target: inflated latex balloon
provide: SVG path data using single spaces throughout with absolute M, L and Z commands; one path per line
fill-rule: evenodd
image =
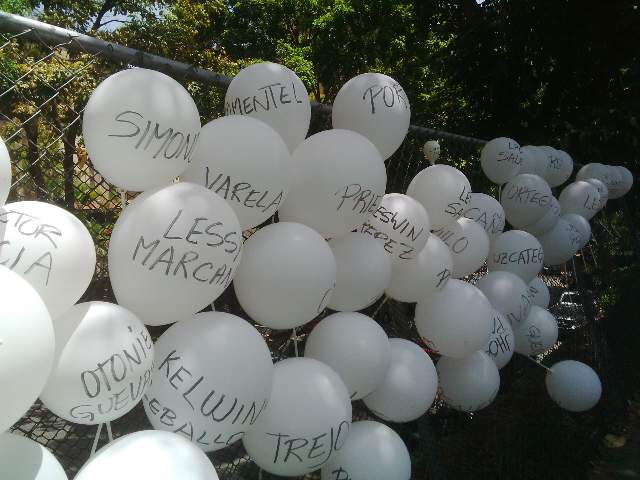
M 397 433 L 386 425 L 373 421 L 366 420 L 353 423 L 346 443 L 322 469 L 322 480 L 348 479 L 353 480 L 411 480 L 411 459 L 407 448 L 403 441 Z
M 560 185 L 566 181 L 570 176 L 573 170 L 573 162 L 570 156 L 564 152 L 559 151 L 550 146 L 542 146 L 537 148 L 544 153 L 546 161 L 545 162 L 545 169 L 542 176 L 552 188 Z
M 437 363 L 439 382 L 444 401 L 452 408 L 461 411 L 474 412 L 486 407 L 492 402 L 498 392 L 500 384 L 500 377 L 497 366 L 489 356 L 482 351 L 477 351 L 463 358 L 457 358 L 441 357 Z
M 491 196 L 481 193 L 471 193 L 470 201 L 463 213 L 464 217 L 475 221 L 482 226 L 491 239 L 503 232 L 505 224 L 505 216 L 503 207 L 496 199 Z
M 608 187 L 611 182 L 611 173 L 608 166 L 604 165 L 600 163 L 589 163 L 580 168 L 580 169 L 576 174 L 576 181 L 583 181 L 590 178 L 595 178 L 601 181 Z
M 242 234 L 237 216 L 223 198 L 202 186 L 184 181 L 165 187 L 146 192 L 134 200 L 123 212 L 114 226 L 109 246 L 108 260 L 110 279 L 118 303 L 134 312 L 146 325 L 159 325 L 171 323 L 194 314 L 215 300 L 231 282 L 241 257 Z
M 515 328 L 526 319 L 529 314 L 532 302 L 529 293 L 528 285 L 516 274 L 506 271 L 491 271 L 479 279 L 477 286 L 485 295 L 495 309 L 504 315 L 507 319 Z
M 520 174 L 515 177 L 503 188 L 501 196 L 501 203 L 504 209 L 507 221 L 513 226 L 517 228 L 532 224 L 540 220 L 549 209 L 552 195 L 550 187 L 544 179 L 536 175 L 530 174 Z
M 153 430 L 144 430 L 128 434 L 117 439 L 101 449 L 80 470 L 74 480 L 138 480 L 142 479 L 165 480 L 218 480 L 218 476 L 212 463 L 203 451 L 180 435 L 169 432 Z
M 406 195 L 395 193 L 385 195 L 375 209 L 360 228 L 361 232 L 370 235 L 382 244 L 394 262 L 405 262 L 417 256 L 423 248 L 430 234 L 430 223 L 429 218 L 424 208 L 418 201 Z
M 391 258 L 385 250 L 384 245 L 373 238 L 359 233 L 349 233 L 344 236 L 334 238 L 328 242 L 335 259 L 337 269 L 335 287 L 327 307 L 339 311 L 355 311 L 360 310 L 370 305 L 383 295 L 390 282 L 392 267 Z
M 489 255 L 487 261 L 487 266 L 489 271 L 507 271 L 516 274 L 527 283 L 531 281 L 542 269 L 546 251 L 543 252 L 542 244 L 532 235 L 526 232 L 518 230 L 511 230 L 501 234 L 492 241 Z
M 336 284 L 336 262 L 332 251 L 327 243 L 317 232 L 302 224 L 287 222 L 280 222 L 263 227 L 245 242 L 243 258 L 235 276 L 234 287 L 240 305 L 251 318 L 262 325 L 277 329 L 287 329 L 303 325 L 321 313 L 329 303 Z
M 417 304 L 415 312 L 415 321 L 418 332 L 430 349 L 447 356 L 454 357 L 463 357 L 483 348 L 487 344 L 493 313 L 493 309 L 488 299 L 479 289 L 472 285 L 463 281 L 450 279 L 441 291 L 433 294 Z
M 348 437 L 352 415 L 351 403 L 347 389 L 337 373 L 323 363 L 310 358 L 289 358 L 276 363 L 271 398 L 268 407 L 251 429 L 244 435 L 243 444 L 248 454 L 260 468 L 276 475 L 287 476 L 300 476 L 317 469 L 330 460 L 333 455 L 343 447 Z M 295 446 L 295 456 L 288 448 Z
M 550 312 L 543 308 L 533 305 L 528 317 L 517 328 L 514 324 L 514 331 L 516 347 L 516 352 L 529 356 L 534 356 L 545 352 L 555 344 L 558 338 L 558 327 L 556 319 Z
M 423 149 L 423 153 L 427 161 L 432 165 L 436 163 L 440 156 L 441 150 L 438 141 L 434 140 L 430 140 L 424 143 Z
M 0 478 L 10 480 L 69 480 L 61 464 L 48 449 L 39 443 L 20 435 L 6 432 L 0 434 Z
M 491 140 L 485 144 L 481 151 L 480 160 L 482 170 L 489 180 L 497 184 L 502 184 L 509 181 L 518 174 L 522 163 L 522 159 L 520 153 L 520 146 L 515 140 L 505 137 L 499 137 Z
M 0 207 L 4 205 L 9 194 L 12 182 L 12 172 L 11 161 L 8 150 L 3 140 L 0 137 Z
M 533 224 L 521 227 L 521 229 L 535 236 L 538 236 L 548 232 L 554 227 L 561 214 L 561 208 L 557 199 L 552 195 L 549 209 L 543 216 L 543 217 Z
M 0 389 L 3 393 L 0 397 L 0 433 L 6 430 L 14 423 L 29 409 L 41 392 L 51 371 L 55 344 L 54 331 L 50 315 L 44 303 L 33 287 L 17 274 L 0 265 L 0 290 L 2 297 L 0 304 L 0 365 Z
M 400 84 L 392 78 L 380 73 L 364 73 L 353 78 L 343 85 L 336 96 L 332 109 L 332 125 L 334 129 L 345 129 L 354 131 L 363 135 L 376 145 L 383 159 L 389 158 L 403 142 L 409 127 L 411 114 L 409 101 L 406 94 Z
M 383 381 L 375 391 L 363 399 L 366 406 L 378 417 L 388 421 L 400 423 L 412 421 L 423 415 L 431 407 L 437 392 L 438 380 L 436 370 L 430 357 L 423 349 L 414 343 L 404 339 L 392 338 L 390 342 L 391 346 L 391 362 L 387 373 Z
M 522 159 L 522 163 L 518 174 L 532 174 L 542 176 L 546 171 L 546 158 L 543 152 L 539 150 L 536 146 L 528 145 L 522 147 L 520 152 Z
M 547 373 L 545 382 L 547 391 L 552 399 L 562 408 L 574 412 L 580 412 L 588 410 L 594 407 L 598 402 L 602 392 L 602 386 L 599 378 L 596 372 L 589 366 L 581 362 L 570 360 L 567 360 L 556 363 L 551 367 L 551 371 Z
M 453 222 L 459 218 L 469 205 L 471 189 L 468 179 L 462 172 L 451 166 L 439 164 L 430 166 L 417 174 L 410 183 L 406 193 L 421 203 L 428 214 L 432 229 L 437 229 Z
M 264 62 L 251 65 L 241 70 L 232 80 L 225 95 L 225 115 L 247 115 L 258 119 L 268 124 L 281 136 L 291 152 L 304 140 L 308 131 L 311 117 L 311 109 L 307 91 L 302 81 L 293 71 L 282 65 L 270 62 Z
M 153 342 L 149 333 L 142 322 L 132 313 L 119 305 L 98 301 L 76 304 L 56 320 L 55 331 L 56 351 L 52 371 L 40 398 L 45 406 L 58 416 L 74 423 L 93 425 L 115 420 L 130 411 L 142 398 L 150 384 L 154 358 Z
M 315 134 L 303 142 L 293 153 L 293 176 L 291 189 L 279 211 L 279 219 L 283 221 L 298 222 L 310 226 L 326 238 L 342 235 L 361 225 L 380 202 L 385 190 L 387 177 L 383 161 L 374 145 L 360 134 L 346 130 L 328 130 Z
M 595 178 L 590 178 L 583 180 L 589 183 L 596 187 L 600 196 L 600 205 L 598 209 L 600 210 L 605 207 L 607 202 L 609 199 L 609 192 L 608 188 L 602 181 Z
M 515 340 L 512 328 L 506 317 L 494 309 L 492 322 L 493 324 L 490 334 L 489 341 L 483 350 L 495 363 L 499 370 L 503 368 L 511 359 L 515 350 Z
M 564 214 L 561 218 L 568 222 L 576 228 L 580 234 L 581 237 L 581 241 L 577 249 L 582 249 L 588 243 L 591 238 L 591 227 L 589 223 L 585 218 L 580 215 L 571 213 L 569 214 Z
M 141 191 L 167 184 L 186 169 L 197 141 L 201 125 L 198 110 L 191 96 L 182 85 L 170 77 L 157 71 L 140 68 L 133 68 L 115 73 L 99 84 L 91 95 L 84 110 L 82 128 L 84 141 L 92 163 L 96 170 L 107 180 L 118 187 L 133 191 Z
M 225 199 L 234 211 L 243 230 L 259 225 L 275 213 L 285 198 L 289 189 L 292 164 L 291 156 L 287 147 L 278 133 L 262 121 L 246 116 L 233 115 L 216 119 L 203 127 L 189 166 L 181 176 L 181 180 L 195 183 L 206 187 Z
M 529 290 L 532 301 L 533 304 L 546 309 L 548 308 L 550 300 L 550 293 L 548 288 L 544 281 L 539 277 L 535 277 L 529 284 Z
M 560 265 L 570 260 L 578 250 L 583 242 L 582 236 L 580 232 L 575 226 L 564 219 L 560 218 L 555 226 L 552 230 L 538 238 L 544 252 L 544 264 L 549 266 Z
M 453 265 L 453 261 L 448 247 L 436 235 L 430 235 L 425 246 L 417 257 L 407 262 L 398 263 L 392 266 L 390 283 L 386 291 L 387 295 L 396 300 L 404 302 L 417 302 L 438 291 L 444 287 L 451 276 Z
M 269 350 L 260 333 L 247 321 L 234 315 L 222 312 L 203 312 L 174 324 L 160 336 L 155 345 L 156 359 L 150 386 L 142 401 L 148 418 L 154 429 L 171 431 L 182 435 L 207 452 L 221 449 L 241 439 L 244 433 L 256 422 L 267 406 L 270 397 L 274 369 Z
M 96 256 L 94 242 L 88 230 L 75 216 L 63 209 L 48 203 L 32 201 L 23 201 L 7 204 L 0 209 L 0 256 L 4 265 L 20 275 L 34 287 L 45 303 L 53 319 L 72 306 L 84 294 L 92 279 L 96 264 Z
M 618 166 L 611 167 L 620 174 L 621 182 L 620 186 L 615 193 L 615 197 L 612 196 L 611 198 L 618 198 L 624 195 L 629 192 L 633 185 L 634 180 L 633 175 L 626 167 Z
M 481 225 L 474 221 L 467 218 L 459 218 L 458 220 L 444 227 L 434 230 L 433 234 L 439 237 L 449 248 L 453 262 L 452 278 L 461 278 L 474 272 L 480 268 L 485 262 L 489 253 L 490 241 L 487 234 Z
M 368 316 L 355 312 L 339 312 L 326 317 L 315 326 L 307 338 L 304 355 L 308 358 L 316 359 L 328 365 L 340 376 L 348 390 L 351 400 L 358 400 L 374 391 L 383 381 L 388 371 L 391 359 L 391 347 L 387 335 L 380 325 Z
M 558 199 L 560 204 L 561 208 L 563 214 L 574 213 L 582 216 L 589 221 L 601 208 L 601 200 L 597 188 L 592 184 L 585 181 L 577 181 L 566 186 L 562 191 Z

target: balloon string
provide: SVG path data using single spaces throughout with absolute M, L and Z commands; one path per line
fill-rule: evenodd
M 293 329 L 292 338 L 294 344 L 294 348 L 295 356 L 298 357 L 299 357 L 298 345 L 298 339 L 297 334 L 295 326 Z
M 103 424 L 104 423 L 99 423 L 98 426 L 96 434 L 93 443 L 91 451 L 90 456 L 91 457 L 95 454 L 100 436 L 101 431 Z
M 109 442 L 113 442 L 113 437 L 110 421 L 106 422 L 107 433 Z
M 544 368 L 545 369 L 550 373 L 553 373 L 553 370 L 535 359 L 534 358 L 527 355 L 516 352 L 517 353 L 522 356 L 526 358 L 540 367 Z
M 372 315 L 372 318 L 375 318 L 378 313 L 383 306 L 385 305 L 390 298 L 389 296 L 385 295 L 385 297 L 384 299 L 376 309 Z

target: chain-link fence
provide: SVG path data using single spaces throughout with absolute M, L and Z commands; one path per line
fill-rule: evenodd
M 9 201 L 38 200 L 60 205 L 78 217 L 90 230 L 96 245 L 98 262 L 95 276 L 83 300 L 113 300 L 106 263 L 109 238 L 123 201 L 121 192 L 108 183 L 93 169 L 81 136 L 82 111 L 93 88 L 111 73 L 135 65 L 162 70 L 183 83 L 192 93 L 203 116 L 203 124 L 222 112 L 221 100 L 228 78 L 110 44 L 87 42 L 87 37 L 71 36 L 38 26 L 12 23 L 10 16 L 2 14 L 0 29 L 0 135 L 5 141 L 13 162 L 14 183 Z M 578 306 L 568 315 L 567 328 L 561 332 L 560 342 L 545 361 L 571 358 L 587 362 L 601 374 L 605 393 L 602 403 L 592 411 L 578 415 L 567 413 L 551 402 L 544 389 L 544 370 L 518 355 L 501 373 L 501 391 L 492 405 L 475 414 L 456 412 L 437 401 L 428 414 L 414 422 L 390 425 L 402 436 L 411 452 L 414 479 L 503 477 L 530 479 L 551 475 L 557 478 L 584 478 L 590 460 L 594 457 L 609 409 L 607 347 L 584 281 L 572 268 L 545 270 L 544 277 L 552 292 L 552 311 L 558 312 L 561 293 L 576 288 L 588 307 Z M 427 165 L 422 153 L 423 141 L 437 137 L 442 147 L 441 160 L 464 170 L 476 191 L 498 193 L 484 178 L 476 160 L 483 141 L 413 126 L 403 145 L 387 163 L 388 180 L 387 191 L 404 192 L 413 176 Z M 88 458 L 97 428 L 65 422 L 37 402 L 13 430 L 45 445 L 55 454 L 72 477 Z M 413 324 L 412 305 L 380 300 L 366 311 L 382 324 L 389 335 L 421 342 Z M 221 479 L 274 478 L 259 472 L 239 443 L 210 455 Z M 293 354 L 293 340 L 290 333 L 260 328 L 276 360 Z M 114 437 L 150 427 L 141 405 L 112 424 Z M 216 302 L 216 309 L 243 315 L 232 289 L 228 289 Z M 329 109 L 315 105 L 310 134 L 330 127 Z M 354 403 L 354 419 L 372 418 L 360 401 Z M 301 328 L 298 334 L 302 340 L 318 320 Z M 156 338 L 164 329 L 158 327 L 149 329 Z

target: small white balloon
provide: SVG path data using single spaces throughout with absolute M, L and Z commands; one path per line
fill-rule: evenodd
M 547 309 L 549 305 L 550 299 L 550 293 L 548 288 L 542 278 L 536 276 L 529 284 L 529 291 L 532 298 L 532 303 L 542 308 Z
M 576 228 L 580 234 L 581 238 L 581 241 L 577 249 L 582 249 L 588 243 L 591 238 L 591 227 L 588 221 L 583 217 L 581 215 L 569 213 L 570 214 L 564 214 L 561 218 L 568 222 Z
M 321 313 L 329 303 L 336 284 L 336 262 L 332 251 L 327 243 L 317 232 L 302 224 L 287 222 L 280 222 L 263 227 L 245 242 L 243 258 L 238 268 L 234 283 L 234 288 L 240 305 L 251 318 L 262 325 L 277 329 L 287 329 L 303 325 Z
M 608 187 L 611 182 L 610 171 L 608 167 L 600 163 L 589 163 L 580 168 L 580 170 L 576 174 L 576 181 L 583 181 L 590 178 L 595 178 L 601 181 Z
M 443 355 L 454 357 L 463 357 L 483 348 L 488 340 L 493 313 L 493 309 L 488 299 L 478 288 L 466 282 L 454 279 L 450 279 L 441 291 L 433 294 L 417 304 L 415 312 L 415 321 L 418 332 L 429 348 Z
M 452 408 L 460 411 L 473 412 L 483 409 L 493 401 L 499 391 L 500 383 L 500 377 L 498 369 L 493 360 L 483 351 L 477 351 L 463 358 L 441 357 L 437 363 L 437 368 L 440 387 L 442 391 L 444 401 Z
M 522 163 L 520 169 L 519 174 L 532 174 L 542 176 L 546 171 L 546 159 L 544 153 L 535 146 L 528 145 L 522 147 L 521 150 Z
M 441 150 L 439 143 L 435 140 L 430 140 L 424 143 L 423 149 L 423 153 L 427 161 L 432 165 L 436 163 L 440 156 Z
M 469 181 L 463 173 L 457 169 L 448 165 L 439 164 L 428 167 L 417 174 L 412 180 L 407 190 L 406 194 L 420 202 L 428 214 L 432 229 L 436 229 L 452 223 L 460 217 L 468 206 L 470 200 L 471 188 Z
M 507 221 L 513 226 L 517 228 L 532 224 L 540 220 L 549 209 L 552 195 L 551 189 L 545 180 L 537 175 L 529 174 L 519 174 L 506 184 L 502 191 L 501 198 L 501 203 L 504 209 Z
M 516 351 L 522 355 L 533 356 L 543 353 L 550 349 L 556 342 L 558 338 L 558 327 L 556 319 L 550 312 L 543 308 L 533 305 L 528 317 L 518 326 L 514 326 L 514 331 L 516 347 Z
M 626 167 L 620 166 L 615 166 L 611 168 L 613 168 L 619 175 L 620 173 L 621 183 L 619 187 L 615 193 L 616 196 L 610 198 L 618 198 L 624 195 L 630 191 L 633 185 L 634 179 L 633 175 Z
M 622 171 L 610 165 L 606 165 L 609 180 L 606 184 L 610 194 L 610 198 L 615 199 L 621 197 L 623 193 L 624 184 L 623 175 Z
M 483 292 L 494 308 L 504 315 L 514 328 L 526 319 L 531 309 L 532 301 L 530 297 L 528 285 L 516 274 L 506 271 L 491 271 L 479 279 L 476 286 Z
M 505 137 L 499 137 L 491 140 L 485 144 L 481 151 L 480 159 L 481 167 L 484 173 L 491 182 L 498 184 L 502 184 L 509 181 L 518 174 L 522 163 L 522 159 L 520 153 L 520 146 L 515 140 Z
M 491 196 L 481 193 L 471 193 L 469 204 L 463 213 L 464 217 L 475 221 L 482 226 L 491 240 L 504 231 L 505 224 L 505 216 L 503 207 L 496 199 Z
M 549 266 L 560 265 L 570 260 L 578 250 L 583 241 L 580 231 L 574 226 L 563 218 L 560 218 L 552 230 L 538 238 L 544 252 L 544 264 Z
M 560 185 L 566 181 L 571 175 L 573 168 L 573 160 L 564 152 L 559 151 L 549 146 L 542 146 L 537 148 L 542 151 L 546 158 L 546 167 L 542 176 L 552 188 Z
M 506 317 L 496 310 L 494 310 L 492 319 L 493 325 L 490 334 L 488 342 L 483 350 L 495 363 L 499 369 L 503 368 L 511 359 L 515 350 L 515 340 L 512 328 Z
M 12 181 L 12 170 L 11 161 L 8 150 L 3 140 L 0 137 L 0 208 L 4 205 L 10 192 Z
M 438 236 L 449 248 L 453 262 L 453 267 L 452 278 L 461 278 L 478 270 L 485 262 L 489 253 L 490 243 L 489 237 L 482 226 L 474 221 L 463 217 L 448 225 L 437 229 L 433 231 L 433 235 Z
M 574 168 L 574 162 L 571 156 L 566 152 L 562 150 L 556 150 L 556 154 L 560 157 L 561 161 L 560 169 L 555 169 L 554 174 L 553 173 L 554 179 L 551 181 L 556 184 L 550 186 L 558 186 L 562 184 L 568 180 L 573 172 Z
M 599 210 L 605 207 L 607 202 L 609 199 L 609 192 L 608 188 L 602 181 L 595 178 L 589 178 L 584 180 L 589 183 L 596 187 L 600 196 L 600 203 Z
M 599 378 L 596 372 L 589 366 L 581 362 L 570 360 L 566 360 L 557 363 L 550 367 L 551 371 L 547 373 L 545 382 L 547 391 L 552 399 L 562 408 L 574 412 L 581 412 L 586 411 L 594 407 L 598 402 L 601 396 L 602 390 L 602 386 Z
M 516 274 L 527 283 L 531 281 L 542 269 L 545 255 L 541 244 L 534 236 L 526 232 L 519 230 L 511 230 L 501 234 L 493 240 L 487 261 L 488 271 L 507 271 Z
M 0 435 L 0 478 L 8 480 L 69 480 L 61 464 L 49 450 L 38 442 L 29 439 L 21 435 L 6 432 Z
M 407 448 L 403 441 L 397 433 L 386 425 L 372 421 L 365 420 L 353 423 L 346 443 L 322 469 L 321 480 L 411 480 L 411 459 Z
M 366 137 L 375 144 L 383 159 L 389 158 L 403 142 L 409 128 L 411 111 L 409 101 L 406 94 L 400 84 L 392 78 L 380 73 L 364 73 L 353 78 L 343 85 L 336 96 L 332 109 L 332 125 L 334 129 L 345 129 L 355 131 Z
M 552 196 L 549 208 L 545 214 L 535 223 L 522 227 L 521 229 L 535 236 L 538 236 L 548 232 L 555 226 L 561 214 L 561 208 L 557 199 Z
M 304 85 L 298 76 L 290 69 L 282 65 L 270 62 L 264 62 L 251 65 L 241 70 L 232 80 L 225 95 L 225 115 L 247 115 L 265 122 L 275 130 L 282 137 L 291 153 L 304 140 L 308 131 L 311 117 L 311 108 L 308 94 Z
M 400 423 L 412 421 L 420 417 L 431 407 L 437 392 L 438 380 L 436 370 L 430 357 L 423 349 L 414 343 L 404 339 L 392 338 L 390 342 L 391 348 L 391 362 L 385 378 L 375 391 L 363 399 L 366 406 L 378 417 L 388 421 Z
M 596 186 L 584 181 L 578 181 L 570 184 L 565 187 L 558 198 L 561 208 L 563 214 L 574 213 L 582 216 L 589 221 L 600 209 L 601 199 Z

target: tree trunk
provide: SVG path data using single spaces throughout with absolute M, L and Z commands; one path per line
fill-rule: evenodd
M 47 200 L 48 196 L 45 187 L 43 172 L 40 164 L 38 142 L 38 125 L 34 118 L 23 126 L 28 143 L 27 158 L 28 165 L 27 167 L 27 171 L 34 183 L 35 187 L 35 195 L 37 200 Z

